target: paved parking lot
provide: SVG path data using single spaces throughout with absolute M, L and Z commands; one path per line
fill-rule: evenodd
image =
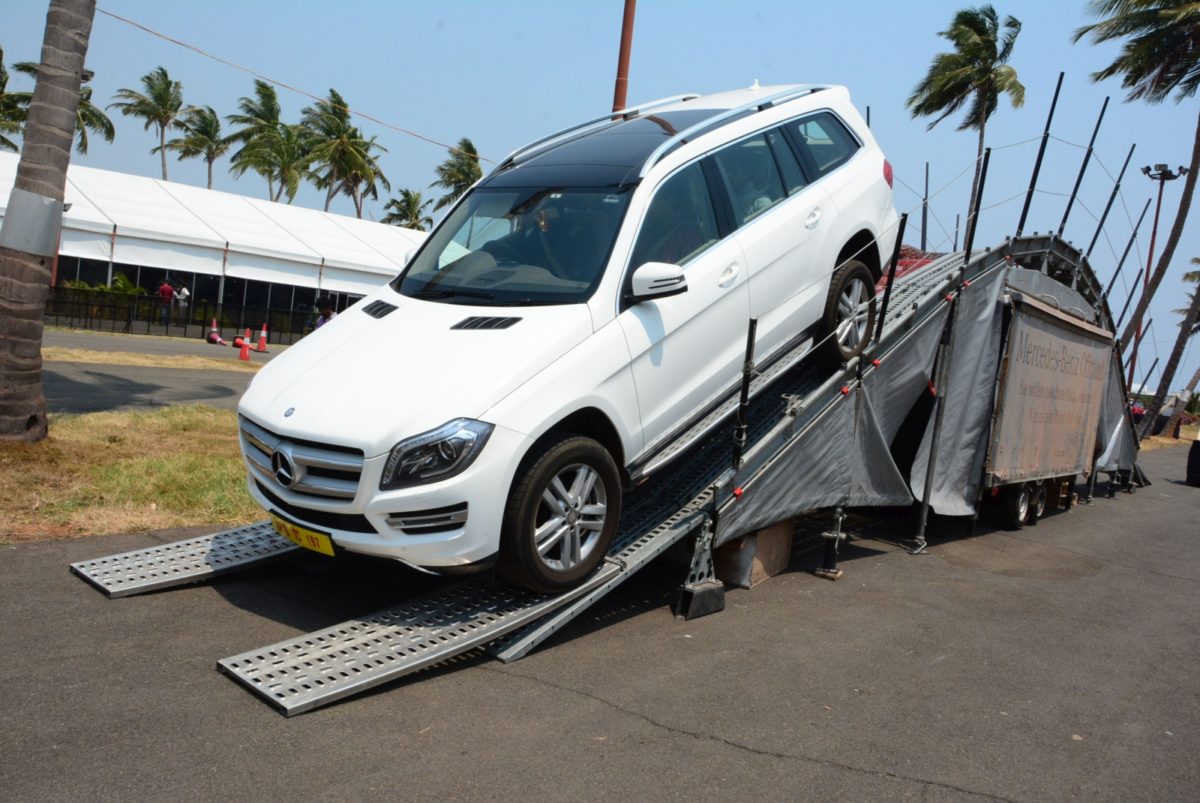
M 1178 446 L 1143 456 L 1154 486 L 1052 517 L 1023 532 L 961 537 L 961 523 L 943 522 L 928 556 L 911 557 L 890 542 L 910 534 L 904 516 L 875 516 L 844 554 L 845 579 L 833 584 L 810 575 L 816 553 L 797 553 L 788 572 L 751 591 L 730 591 L 725 612 L 688 623 L 671 618 L 667 601 L 682 572 L 667 563 L 653 565 L 537 652 L 512 666 L 474 657 L 287 720 L 214 670 L 215 660 L 384 607 L 426 583 L 398 567 L 360 559 L 332 565 L 313 559 L 286 561 L 205 585 L 110 601 L 67 572 L 68 562 L 175 539 L 177 532 L 0 547 L 4 694 L 0 696 L 0 797 L 7 799 L 248 799 L 380 797 L 406 799 L 806 799 L 1193 800 L 1200 797 L 1200 637 L 1195 615 L 1200 606 L 1200 490 L 1181 484 L 1187 450 Z

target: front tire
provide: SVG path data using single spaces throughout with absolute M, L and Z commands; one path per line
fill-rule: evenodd
M 869 268 L 863 263 L 856 260 L 849 260 L 841 265 L 833 275 L 823 317 L 821 334 L 825 339 L 822 348 L 827 358 L 834 364 L 844 363 L 859 355 L 870 341 L 873 335 L 876 316 L 875 278 Z
M 611 454 L 599 443 L 587 437 L 565 435 L 538 448 L 522 464 L 511 488 L 504 516 L 497 575 L 511 585 L 548 595 L 573 588 L 593 571 L 605 557 L 617 529 L 622 504 L 620 474 Z

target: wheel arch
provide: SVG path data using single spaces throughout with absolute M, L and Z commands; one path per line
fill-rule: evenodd
M 848 260 L 855 259 L 865 264 L 871 272 L 877 283 L 882 277 L 882 264 L 875 235 L 865 228 L 861 228 L 842 247 L 835 262 L 835 270 Z
M 559 420 L 534 440 L 526 453 L 526 457 L 537 453 L 537 448 L 552 439 L 568 433 L 591 438 L 601 444 L 611 454 L 625 484 L 629 484 L 629 474 L 626 467 L 624 446 L 616 428 L 609 416 L 597 407 L 589 406 L 575 410 Z

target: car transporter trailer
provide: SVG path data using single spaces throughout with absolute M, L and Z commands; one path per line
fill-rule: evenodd
M 924 490 L 916 552 L 923 547 L 927 509 L 964 516 L 942 500 L 947 494 L 980 503 L 984 493 L 983 468 L 1000 370 L 974 353 L 956 356 L 969 333 L 1001 328 L 982 325 L 1009 294 L 1025 295 L 1082 318 L 1098 331 L 1115 329 L 1101 288 L 1082 253 L 1056 236 L 1012 238 L 993 250 L 948 254 L 897 280 L 895 253 L 880 306 L 875 338 L 862 355 L 831 373 L 806 340 L 770 364 L 754 368 L 752 321 L 742 392 L 696 426 L 692 444 L 660 471 L 650 469 L 627 496 L 618 532 L 607 559 L 578 588 L 550 597 L 511 588 L 484 576 L 451 581 L 431 593 L 343 623 L 219 660 L 216 667 L 288 716 L 318 708 L 481 647 L 503 662 L 518 660 L 672 546 L 694 535 L 693 561 L 675 605 L 685 619 L 723 609 L 723 584 L 714 577 L 713 548 L 809 510 L 831 509 L 834 526 L 826 535 L 822 576 L 836 578 L 843 507 L 913 504 L 911 488 Z M 204 536 L 70 565 L 72 571 L 113 599 L 217 578 L 302 550 L 263 522 Z M 1114 347 L 1097 434 L 1093 470 L 1133 472 L 1136 447 L 1124 407 L 1125 393 L 1119 355 Z M 931 413 L 920 423 L 926 447 L 914 459 L 911 479 L 902 477 L 888 452 L 899 431 L 915 428 L 906 416 L 923 394 Z M 701 437 L 725 420 L 736 422 L 735 438 Z M 985 422 L 977 441 L 963 450 L 961 440 L 972 428 L 964 416 Z M 956 393 L 970 393 L 977 401 L 956 403 Z M 968 367 L 977 375 L 969 382 L 961 378 Z

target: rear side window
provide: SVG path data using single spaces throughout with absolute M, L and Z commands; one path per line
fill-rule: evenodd
M 797 141 L 807 151 L 820 175 L 825 175 L 848 161 L 860 147 L 857 141 L 837 118 L 830 113 L 824 112 L 789 124 L 797 135 Z
M 712 158 L 717 166 L 731 202 L 734 217 L 739 225 L 744 224 L 782 200 L 786 195 L 778 167 L 765 137 L 760 134 L 733 144 L 716 153 Z
M 718 240 L 719 236 L 717 222 L 707 184 L 699 161 L 681 170 L 669 178 L 659 189 L 651 201 L 634 247 L 631 265 L 636 268 L 648 262 L 683 263 Z

